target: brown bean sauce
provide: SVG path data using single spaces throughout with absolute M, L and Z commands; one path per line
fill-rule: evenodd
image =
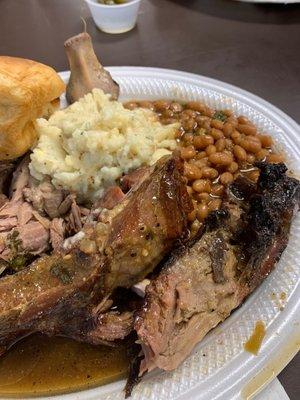
M 251 336 L 248 340 L 244 345 L 244 349 L 249 352 L 255 355 L 257 355 L 261 346 L 261 345 L 266 333 L 265 325 L 263 321 L 257 321 L 254 329 L 251 335 Z
M 33 335 L 18 343 L 0 358 L 0 396 L 7 396 L 11 397 L 49 395 L 86 389 L 115 381 L 126 376 L 128 367 L 128 360 L 126 346 L 113 348 L 104 346 L 92 346 L 64 338 L 50 338 L 40 335 Z

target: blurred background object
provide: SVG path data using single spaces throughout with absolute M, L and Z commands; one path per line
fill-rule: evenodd
M 97 27 L 104 32 L 114 34 L 124 33 L 129 31 L 134 28 L 137 20 L 138 12 L 141 0 L 85 0 L 90 10 L 93 19 Z
M 265 3 L 282 4 L 289 4 L 300 3 L 300 0 L 236 0 L 234 1 L 239 1 L 253 3 Z
M 137 24 L 131 31 L 118 35 L 110 35 L 102 32 L 95 26 L 88 7 L 84 0 L 0 0 L 0 34 L 2 39 L 0 43 L 0 53 L 34 59 L 53 66 L 58 70 L 69 69 L 62 44 L 69 37 L 77 34 L 82 31 L 81 15 L 87 22 L 87 29 L 92 37 L 96 53 L 104 65 L 129 65 L 160 67 L 183 70 L 215 78 L 240 87 L 256 94 L 269 101 L 300 122 L 300 69 L 300 4 L 258 4 L 229 0 L 142 0 L 139 12 Z

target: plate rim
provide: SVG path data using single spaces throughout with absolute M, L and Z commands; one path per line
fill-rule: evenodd
M 286 120 L 289 124 L 293 125 L 293 128 L 300 131 L 300 123 L 279 108 L 263 98 L 247 90 L 240 87 L 215 78 L 208 77 L 204 75 L 172 69 L 152 67 L 134 66 L 105 66 L 106 69 L 113 74 L 117 74 L 129 72 L 137 72 L 144 75 L 144 72 L 164 74 L 168 75 L 168 77 L 172 76 L 176 77 L 180 76 L 184 78 L 199 79 L 199 78 L 211 86 L 212 85 L 220 92 L 220 84 L 222 87 L 222 91 L 224 90 L 232 95 L 232 92 L 246 101 L 250 100 L 252 104 L 263 106 L 268 114 L 270 110 L 275 114 L 275 118 L 277 113 L 282 118 Z M 70 72 L 69 70 L 65 70 L 57 73 L 64 79 L 68 79 Z

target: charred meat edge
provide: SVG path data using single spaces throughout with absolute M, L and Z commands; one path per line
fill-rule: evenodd
M 240 217 L 240 224 L 230 224 L 231 213 L 226 210 L 211 214 L 204 227 L 190 243 L 177 251 L 166 264 L 158 278 L 154 279 L 147 288 L 144 307 L 136 316 L 135 325 L 144 353 L 148 358 L 148 363 L 141 366 L 140 375 L 146 370 L 158 366 L 155 361 L 160 348 L 159 342 L 156 351 L 153 350 L 151 343 L 155 344 L 155 326 L 164 326 L 162 321 L 153 321 L 153 312 L 155 308 L 156 320 L 164 317 L 163 309 L 168 306 L 168 297 L 174 296 L 173 310 L 168 313 L 171 318 L 176 315 L 176 302 L 180 301 L 179 294 L 168 293 L 168 278 L 172 279 L 172 270 L 176 275 L 176 266 L 181 259 L 189 256 L 189 252 L 202 241 L 207 239 L 213 233 L 213 240 L 219 237 L 220 232 L 224 232 L 228 236 L 226 245 L 236 258 L 235 275 L 232 281 L 234 290 L 232 301 L 228 306 L 225 314 L 206 322 L 212 324 L 205 329 L 204 334 L 228 316 L 230 312 L 240 304 L 261 282 L 271 271 L 280 257 L 287 244 L 292 216 L 299 206 L 300 189 L 298 181 L 285 175 L 286 167 L 282 164 L 274 165 L 259 163 L 261 174 L 256 193 L 250 195 L 249 191 L 238 188 L 234 183 L 232 187 L 233 192 L 242 194 L 248 198 L 243 205 L 244 209 Z M 165 354 L 165 360 L 160 366 L 166 370 L 175 368 L 182 362 L 192 348 L 202 337 L 197 338 L 195 332 L 189 332 L 193 337 L 188 339 L 184 334 L 185 323 L 183 319 L 180 334 L 183 334 L 182 340 L 190 340 L 188 353 L 181 354 L 175 362 L 168 364 L 168 354 L 176 353 L 176 349 L 161 349 Z M 215 260 L 211 260 L 211 265 L 215 288 L 224 287 L 228 284 L 224 275 L 224 268 L 226 264 L 217 267 L 218 271 L 217 276 L 214 265 Z M 174 329 L 171 325 L 171 331 L 160 332 L 166 343 L 170 345 Z M 197 318 L 196 314 L 192 312 L 187 321 Z M 227 223 L 215 223 L 220 221 L 220 217 L 225 218 Z M 184 280 L 184 270 L 183 275 L 174 279 Z M 155 291 L 160 287 L 165 288 L 159 292 Z M 239 198 L 236 207 L 241 206 Z M 201 323 L 201 315 L 199 315 L 198 323 Z M 221 259 L 224 259 L 223 248 Z M 196 262 L 201 263 L 201 257 Z M 188 262 L 185 268 L 190 268 Z M 193 284 L 189 281 L 187 287 Z M 212 248 L 209 252 L 211 258 Z M 235 231 L 231 230 L 235 226 Z

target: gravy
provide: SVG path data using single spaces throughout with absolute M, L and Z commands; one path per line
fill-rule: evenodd
M 248 340 L 244 345 L 244 349 L 249 352 L 255 355 L 257 355 L 261 346 L 263 340 L 266 332 L 264 323 L 261 321 L 257 321 L 255 327 L 255 328 L 251 336 Z
M 126 347 L 111 348 L 104 346 L 92 346 L 64 338 L 50 338 L 40 335 L 33 335 L 18 343 L 8 352 L 0 358 L 0 396 L 29 396 L 48 395 L 85 389 L 105 384 L 125 377 L 128 369 L 128 360 Z

